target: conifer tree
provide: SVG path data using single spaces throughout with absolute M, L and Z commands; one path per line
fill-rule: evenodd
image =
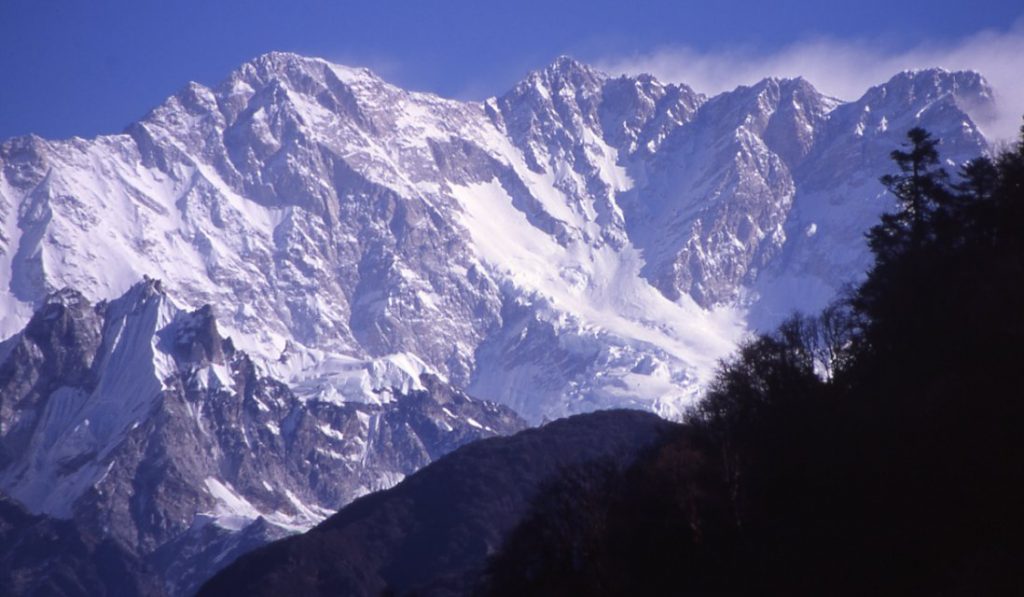
M 884 175 L 880 180 L 898 201 L 898 210 L 894 213 L 883 214 L 880 223 L 869 231 L 869 244 L 880 261 L 887 261 L 893 254 L 909 247 L 920 247 L 928 235 L 927 224 L 930 216 L 935 209 L 948 203 L 950 196 L 947 186 L 948 174 L 939 166 L 938 141 L 922 128 L 916 127 L 907 132 L 906 151 L 898 149 L 889 154 L 900 169 L 900 174 Z

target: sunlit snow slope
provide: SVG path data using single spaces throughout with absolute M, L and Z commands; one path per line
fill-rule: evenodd
M 400 368 L 428 367 L 480 397 L 506 402 L 532 421 L 610 406 L 634 406 L 677 415 L 749 325 L 770 326 L 793 307 L 816 309 L 867 265 L 861 234 L 889 204 L 875 179 L 888 168 L 885 157 L 914 123 L 940 135 L 952 164 L 984 150 L 985 139 L 970 115 L 992 103 L 990 90 L 979 74 L 936 70 L 902 73 L 849 104 L 823 96 L 806 81 L 772 79 L 709 98 L 683 85 L 665 85 L 648 76 L 611 78 L 565 57 L 529 76 L 505 95 L 482 102 L 459 102 L 393 87 L 370 72 L 275 52 L 246 63 L 214 89 L 193 83 L 119 135 L 61 141 L 21 137 L 0 145 L 0 337 L 19 331 L 50 291 L 71 286 L 92 300 L 117 298 L 145 275 L 157 279 L 184 309 L 213 304 L 220 326 L 269 373 L 310 394 L 364 400 L 365 388 L 347 372 L 378 356 Z

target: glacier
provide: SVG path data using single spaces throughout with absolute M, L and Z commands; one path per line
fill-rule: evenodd
M 323 363 L 405 356 L 478 396 L 511 405 L 532 422 L 599 408 L 630 405 L 677 418 L 747 330 L 769 328 L 793 308 L 818 309 L 868 264 L 861 234 L 889 203 L 876 179 L 905 128 L 919 124 L 934 130 L 953 164 L 985 150 L 985 138 L 968 113 L 992 103 L 991 90 L 977 73 L 934 70 L 901 73 L 851 103 L 825 97 L 803 79 L 771 79 L 712 97 L 649 77 L 611 77 L 565 56 L 529 76 L 505 95 L 480 102 L 461 102 L 397 88 L 368 71 L 285 53 L 270 53 L 245 64 L 214 89 L 192 83 L 121 134 L 53 141 L 30 136 L 3 142 L 0 158 L 0 337 L 18 332 L 49 293 L 69 286 L 95 301 L 116 299 L 144 276 L 161 280 L 169 294 L 189 309 L 211 304 L 223 329 L 263 367 L 291 384 L 344 394 L 360 387 L 345 376 L 325 375 Z
M 73 521 L 81 531 L 111 538 L 155 569 L 168 594 L 185 594 L 239 554 L 275 538 L 308 528 L 358 496 L 393 485 L 437 457 L 466 443 L 579 412 L 628 406 L 678 420 L 710 380 L 717 365 L 748 332 L 771 328 L 793 310 L 816 311 L 862 275 L 871 261 L 862 235 L 893 202 L 877 181 L 907 129 L 921 125 L 942 139 L 941 152 L 950 170 L 989 148 L 978 120 L 996 101 L 981 74 L 931 69 L 898 73 L 852 102 L 826 97 L 804 79 L 769 79 L 714 96 L 648 76 L 611 76 L 565 56 L 529 75 L 505 94 L 475 103 L 402 90 L 369 71 L 277 51 L 245 63 L 214 88 L 192 83 L 118 134 L 60 140 L 20 136 L 0 144 L 0 490 L 38 514 Z

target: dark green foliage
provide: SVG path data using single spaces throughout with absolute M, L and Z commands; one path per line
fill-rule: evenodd
M 886 215 L 867 237 L 877 259 L 865 282 L 816 318 L 793 317 L 772 334 L 751 339 L 725 364 L 684 432 L 625 474 L 585 484 L 567 481 L 549 492 L 492 563 L 491 591 L 503 595 L 510 586 L 525 594 L 663 594 L 942 595 L 1024 594 L 1024 386 L 1019 373 L 1024 361 L 1024 140 L 992 158 L 982 157 L 965 164 L 955 185 L 939 167 L 938 142 L 922 129 L 909 131 L 907 148 L 891 154 L 901 173 L 881 179 L 898 200 L 898 212 Z M 686 455 L 666 465 L 658 458 L 673 451 Z M 656 544 L 657 549 L 622 548 Z

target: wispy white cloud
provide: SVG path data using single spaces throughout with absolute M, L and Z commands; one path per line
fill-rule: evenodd
M 891 43 L 870 39 L 848 40 L 817 38 L 801 40 L 767 55 L 747 48 L 707 53 L 681 46 L 661 48 L 651 52 L 627 56 L 607 57 L 598 61 L 599 68 L 611 73 L 649 73 L 664 81 L 685 82 L 699 91 L 712 94 L 755 82 L 767 76 L 788 77 L 802 76 L 823 92 L 844 99 L 856 99 L 870 86 L 883 82 L 899 71 L 906 69 L 941 67 L 951 70 L 975 70 L 983 74 L 993 87 L 997 98 L 998 113 L 987 122 L 980 123 L 992 136 L 1003 139 L 1015 136 L 1024 113 L 1024 17 L 1004 31 L 984 31 L 948 44 L 924 44 L 908 49 L 894 49 Z

